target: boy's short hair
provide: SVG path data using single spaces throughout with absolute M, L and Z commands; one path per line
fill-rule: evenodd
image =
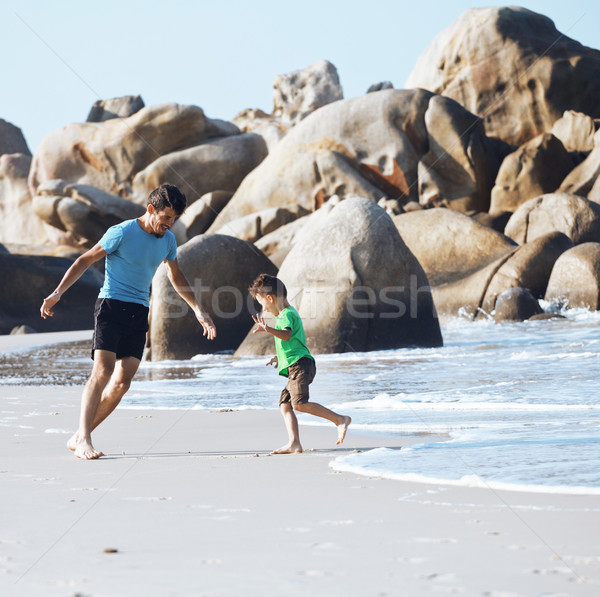
M 147 201 L 148 205 L 152 204 L 156 211 L 161 211 L 167 208 L 171 208 L 180 216 L 184 211 L 187 205 L 187 200 L 185 194 L 180 191 L 178 187 L 169 183 L 165 183 L 153 190 L 149 195 Z
M 249 292 L 254 296 L 257 294 L 268 295 L 274 295 L 283 298 L 287 298 L 287 290 L 283 282 L 276 277 L 265 273 L 262 273 L 257 277 L 249 288 Z

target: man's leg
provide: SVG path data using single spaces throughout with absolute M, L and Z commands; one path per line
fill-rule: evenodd
M 76 456 L 83 459 L 94 459 L 104 455 L 99 451 L 95 450 L 91 442 L 91 432 L 103 392 L 108 383 L 115 368 L 116 354 L 111 351 L 95 349 L 94 354 L 94 361 L 92 373 L 85 386 L 82 394 L 79 426 L 78 430 L 70 440 L 67 445 L 69 449 L 74 450 Z
M 303 451 L 299 437 L 298 422 L 291 405 L 289 402 L 283 402 L 280 406 L 280 410 L 282 414 L 288 433 L 289 440 L 288 444 L 270 453 L 272 454 L 280 454 L 299 453 Z
M 351 418 L 348 416 L 340 415 L 317 403 L 305 402 L 298 402 L 293 405 L 294 410 L 327 419 L 332 422 L 337 426 L 338 434 L 338 439 L 336 444 L 342 443 L 345 437 L 347 429 L 351 422 Z
M 97 427 L 112 413 L 128 390 L 132 380 L 140 365 L 140 360 L 134 357 L 127 357 L 117 360 L 115 368 L 109 382 L 104 389 L 92 426 L 92 430 Z

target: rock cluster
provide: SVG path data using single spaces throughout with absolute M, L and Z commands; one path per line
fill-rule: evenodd
M 569 307 L 600 308 L 600 54 L 559 33 L 549 18 L 519 7 L 470 9 L 433 41 L 418 61 L 403 90 L 386 81 L 372 85 L 364 96 L 345 99 L 336 68 L 327 60 L 275 78 L 273 112 L 245 109 L 230 122 L 207 117 L 200 107 L 172 104 L 145 106 L 139 95 L 96 102 L 85 123 L 70 124 L 46 136 L 32 157 L 19 128 L 0 119 L 0 266 L 45 283 L 4 284 L 0 301 L 0 334 L 22 324 L 41 330 L 43 322 L 35 314 L 43 297 L 52 290 L 58 255 L 74 255 L 94 245 L 108 226 L 143 213 L 148 192 L 164 181 L 179 185 L 188 197 L 188 210 L 174 226 L 182 268 L 216 321 L 219 333 L 216 343 L 205 343 L 185 305 L 172 292 L 161 268 L 153 283 L 148 358 L 187 358 L 206 351 L 237 350 L 237 354 L 260 354 L 273 350 L 271 337 L 248 334 L 255 305 L 246 289 L 258 272 L 278 273 L 305 322 L 309 347 L 316 353 L 441 345 L 438 316 L 488 317 L 500 322 L 540 317 L 540 298 Z M 92 273 L 70 292 L 91 316 L 91 295 L 98 285 L 98 273 Z M 73 324 L 58 317 L 50 322 L 58 330 Z

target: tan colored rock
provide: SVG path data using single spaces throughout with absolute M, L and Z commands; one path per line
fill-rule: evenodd
M 29 179 L 29 186 L 32 196 L 36 194 L 37 187 L 43 182 L 54 179 L 63 179 L 71 183 L 89 184 L 114 195 L 131 196 L 131 183 L 135 175 L 160 156 L 171 152 L 198 145 L 211 139 L 238 134 L 239 130 L 233 124 L 207 118 L 201 108 L 170 103 L 146 107 L 127 118 L 112 119 L 99 123 L 70 124 L 49 134 L 43 139 L 34 156 Z
M 514 212 L 517 208 L 528 200 L 546 193 L 551 193 L 557 190 L 565 178 L 574 167 L 573 160 L 561 142 L 553 134 L 545 133 L 526 143 L 505 158 L 499 170 L 494 187 L 491 192 L 491 204 L 489 210 L 491 214 L 498 214 L 509 211 Z
M 199 145 L 179 151 L 174 151 L 156 159 L 147 167 L 135 175 L 132 185 L 132 200 L 141 205 L 145 205 L 148 194 L 164 182 L 168 180 L 177 185 L 186 196 L 190 204 L 209 192 L 216 190 L 234 192 L 246 175 L 254 169 L 267 155 L 266 144 L 261 136 L 251 133 L 247 133 L 209 140 Z
M 43 222 L 37 217 L 33 210 L 31 197 L 28 190 L 27 181 L 32 156 L 24 154 L 2 154 L 0 158 L 0 242 L 6 243 L 43 244 L 50 241 Z
M 301 229 L 307 233 L 296 242 L 284 261 L 278 275 L 287 286 L 289 300 L 298 310 L 304 324 L 309 349 L 315 354 L 324 353 L 374 350 L 410 346 L 438 346 L 443 343 L 427 279 L 420 265 L 399 236 L 391 219 L 382 208 L 366 198 L 349 198 L 336 205 L 317 225 Z M 267 347 L 248 336 L 235 354 L 258 354 Z
M 545 294 L 549 278 L 554 264 L 561 254 L 574 246 L 571 240 L 561 232 L 553 232 L 537 238 L 521 246 L 508 257 L 496 271 L 487 288 L 480 308 L 486 313 L 492 313 L 495 308 L 497 298 L 506 290 L 517 287 L 528 289 L 537 298 L 542 298 Z
M 600 244 L 595 242 L 581 244 L 563 253 L 554 265 L 548 284 L 544 300 L 560 303 L 571 308 L 581 307 L 596 311 L 600 309 Z
M 425 116 L 425 125 L 428 137 L 428 151 L 421 158 L 418 165 L 419 202 L 423 205 L 445 206 L 460 211 L 476 210 L 487 211 L 490 203 L 490 194 L 500 163 L 489 151 L 487 139 L 484 134 L 481 119 L 467 112 L 456 102 L 440 96 L 435 96 L 430 99 Z M 491 159 L 481 158 L 492 155 Z
M 264 138 L 268 151 L 271 152 L 275 146 L 288 132 L 288 127 L 283 124 L 275 117 L 266 113 L 259 109 L 248 109 L 239 113 L 232 121 L 241 131 L 255 133 Z
M 554 231 L 559 231 L 567 235 L 575 245 L 587 242 L 600 242 L 600 205 L 578 196 L 560 192 L 545 195 L 528 201 L 519 207 L 507 223 L 505 234 L 519 244 L 523 244 Z
M 67 234 L 75 246 L 90 248 L 98 242 L 108 228 L 125 220 L 136 218 L 142 215 L 146 208 L 121 198 L 107 193 L 90 185 L 78 184 L 64 186 L 64 195 L 36 195 L 33 199 L 33 211 L 45 223 Z
M 298 70 L 284 75 L 277 76 L 273 83 L 274 90 L 273 97 L 274 108 L 273 115 L 285 125 L 294 125 L 319 108 L 343 98 L 343 92 L 339 80 L 337 70 L 333 64 L 324 59 L 302 70 Z
M 393 216 L 392 219 L 402 239 L 423 268 L 431 285 L 436 286 L 464 278 L 494 262 L 513 251 L 517 245 L 512 240 L 500 233 L 480 224 L 468 216 L 449 209 L 435 208 Z
M 596 124 L 590 116 L 572 110 L 568 110 L 563 113 L 562 117 L 555 122 L 550 132 L 560 140 L 568 152 L 590 152 L 594 147 L 594 135 L 596 131 Z
M 232 193 L 227 191 L 214 191 L 204 195 L 199 199 L 187 207 L 184 213 L 175 223 L 171 229 L 176 237 L 178 244 L 183 244 L 195 236 L 206 232 L 218 214 L 225 206 L 232 196 Z
M 474 318 L 488 316 L 494 311 L 497 299 L 504 291 L 517 287 L 527 288 L 534 296 L 540 298 L 544 296 L 549 276 L 555 261 L 562 253 L 572 247 L 572 243 L 563 233 L 551 233 L 518 248 L 490 264 L 459 280 L 433 287 L 432 292 L 436 308 L 439 314 L 454 316 L 460 314 Z
M 260 165 L 246 177 L 215 223 L 215 229 L 229 221 L 265 208 L 298 204 L 314 212 L 333 195 L 345 198 L 356 194 L 378 202 L 382 198 L 397 199 L 402 203 L 418 200 L 418 163 L 430 150 L 430 144 L 433 140 L 449 148 L 455 133 L 452 123 L 474 123 L 458 105 L 447 100 L 433 103 L 429 121 L 434 129 L 439 127 L 440 132 L 430 134 L 425 125 L 425 115 L 429 108 L 432 94 L 419 90 L 386 90 L 324 106 L 295 126 Z M 482 181 L 472 182 L 472 174 L 493 171 L 494 152 L 485 150 L 477 125 L 465 130 L 456 129 L 463 139 L 450 152 L 453 160 L 462 160 L 463 171 L 455 164 L 450 168 L 447 160 L 432 161 L 427 165 L 441 197 L 461 197 L 477 203 L 490 201 L 481 195 Z M 457 176 L 471 191 L 460 192 L 455 181 Z M 443 169 L 453 174 L 444 183 Z
M 470 112 L 484 119 L 486 135 L 499 138 L 515 146 L 519 146 L 542 133 L 549 131 L 566 110 L 573 110 L 595 117 L 600 116 L 600 52 L 585 47 L 556 30 L 553 22 L 549 18 L 521 7 L 473 8 L 465 12 L 449 27 L 438 35 L 419 58 L 406 83 L 407 88 L 421 88 L 455 99 Z
M 590 194 L 594 184 L 600 174 L 600 134 L 597 137 L 597 144 L 585 160 L 572 170 L 565 178 L 559 188 L 561 192 L 569 193 L 586 197 Z
M 229 222 L 218 230 L 214 231 L 217 234 L 226 234 L 246 241 L 253 242 L 285 225 L 290 223 L 309 214 L 308 210 L 299 205 L 282 208 L 268 208 Z
M 94 103 L 86 120 L 88 122 L 100 122 L 114 118 L 118 118 L 129 117 L 145 107 L 145 105 L 140 95 L 135 96 L 126 96 L 102 100 L 98 100 Z
M 159 268 L 153 280 L 150 313 L 150 329 L 149 334 L 151 360 L 188 359 L 197 354 L 204 354 L 236 349 L 253 325 L 251 313 L 255 313 L 255 306 L 247 290 L 254 279 L 263 272 L 275 275 L 277 271 L 275 267 L 254 245 L 230 236 L 209 234 L 204 234 L 195 237 L 178 250 L 178 261 L 199 301 L 212 317 L 217 329 L 217 338 L 209 342 L 202 334 L 201 328 L 190 309 L 174 290 L 168 280 L 165 268 Z
M 524 321 L 534 316 L 541 315 L 543 311 L 538 301 L 528 289 L 518 287 L 514 287 L 505 291 L 498 296 L 493 314 L 494 320 L 497 323 L 509 321 Z

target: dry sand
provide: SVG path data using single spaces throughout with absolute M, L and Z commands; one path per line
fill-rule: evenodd
M 80 388 L 0 386 L 0 595 L 113 597 L 120 596 L 412 596 L 439 594 L 498 597 L 527 596 L 600 596 L 600 499 L 596 496 L 533 494 L 401 482 L 334 472 L 328 465 L 333 458 L 352 450 L 384 446 L 398 448 L 424 438 L 368 436 L 350 428 L 343 448 L 335 448 L 335 427 L 300 427 L 306 453 L 271 457 L 268 452 L 286 442 L 285 430 L 278 411 L 245 411 L 231 412 L 119 409 L 94 434 L 94 444 L 107 455 L 98 461 L 80 462 L 64 446 L 77 421 Z M 45 341 L 69 339 L 65 334 L 43 335 Z M 12 347 L 0 336 L 0 351 Z M 41 343 L 40 334 L 28 343 Z

